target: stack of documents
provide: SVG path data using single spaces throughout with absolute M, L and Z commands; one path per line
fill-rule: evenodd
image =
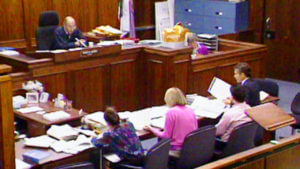
M 77 153 L 90 148 L 93 147 L 92 142 L 91 144 L 91 139 L 83 135 L 79 135 L 76 140 L 68 141 L 61 140 L 59 141 L 54 142 L 51 146 L 52 149 L 57 152 L 62 152 L 72 154 L 77 154 Z
M 50 136 L 55 138 L 59 140 L 70 140 L 75 139 L 78 135 L 79 134 L 78 131 L 75 130 L 70 126 L 66 124 L 61 126 L 56 125 L 52 125 L 47 131 L 47 134 Z
M 56 140 L 46 135 L 44 135 L 40 136 L 31 138 L 26 138 L 24 139 L 26 147 L 27 146 L 34 147 L 45 148 L 49 148 L 51 144 L 55 142 Z
M 29 164 L 23 161 L 16 158 L 15 161 L 16 169 L 30 169 L 32 166 Z
M 5 55 L 12 56 L 19 55 L 19 52 L 11 50 L 4 50 L 0 52 L 0 54 Z
M 32 106 L 34 107 L 29 107 L 18 109 L 17 111 L 25 114 L 28 113 L 36 112 L 40 111 L 44 111 L 43 110 L 42 108 L 37 106 Z
M 20 96 L 14 96 L 13 99 L 13 108 L 18 109 L 16 108 L 21 108 L 23 106 L 27 104 L 27 99 L 26 99 L 22 96 L 18 95 Z
M 70 118 L 71 116 L 71 115 L 64 111 L 57 111 L 55 112 L 54 112 L 43 115 L 43 119 L 44 118 L 49 121 L 57 121 Z
M 224 111 L 225 109 L 225 105 L 223 102 L 223 101 L 216 99 L 211 100 L 205 97 L 199 96 L 197 97 L 196 97 L 194 101 L 191 105 L 191 108 L 193 108 L 197 116 L 205 117 L 213 119 L 215 119 L 221 115 Z

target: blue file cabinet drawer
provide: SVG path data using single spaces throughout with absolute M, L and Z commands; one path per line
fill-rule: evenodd
M 204 29 L 206 33 L 213 34 L 226 34 L 230 33 L 235 32 L 235 20 L 233 19 L 222 18 L 210 17 L 205 17 L 204 20 Z
M 196 16 L 194 15 L 190 15 L 180 14 L 176 13 L 175 16 L 175 22 L 182 22 L 184 25 L 185 26 L 190 29 L 190 30 L 194 32 L 194 30 L 203 29 L 204 27 L 204 22 L 203 17 Z
M 175 0 L 175 22 L 181 21 L 189 25 L 190 30 L 197 33 L 214 33 L 219 35 L 224 34 L 234 33 L 239 31 L 248 30 L 249 10 L 249 6 L 248 1 L 240 2 L 238 3 L 225 1 L 211 0 Z
M 191 15 L 203 15 L 204 13 L 204 1 L 206 0 L 177 0 L 176 2 L 175 9 L 176 13 L 186 14 Z

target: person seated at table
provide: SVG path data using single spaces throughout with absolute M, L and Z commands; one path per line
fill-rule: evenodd
M 246 103 L 250 105 L 252 107 L 260 104 L 259 90 L 259 86 L 252 78 L 251 68 L 248 63 L 242 62 L 240 63 L 238 63 L 234 68 L 234 77 L 238 83 L 246 87 L 247 92 L 246 97 Z
M 220 138 L 222 142 L 219 142 L 217 138 L 216 147 L 216 148 L 220 150 L 225 147 L 226 143 L 228 140 L 233 130 L 237 127 L 248 122 L 252 121 L 252 120 L 245 112 L 246 108 L 247 109 L 251 107 L 246 103 L 245 104 L 246 92 L 246 87 L 238 84 L 236 85 L 231 86 L 230 90 L 232 97 L 232 107 L 227 109 L 220 120 L 216 125 L 216 136 Z
M 57 49 L 66 49 L 84 46 L 86 42 L 86 40 L 81 31 L 76 27 L 76 23 L 74 18 L 70 16 L 69 16 L 64 19 L 64 21 L 63 26 L 56 28 L 55 33 L 54 31 L 55 39 L 54 48 Z
M 112 152 L 117 154 L 120 158 L 122 163 L 126 163 L 134 165 L 142 164 L 144 155 L 144 150 L 143 150 L 141 142 L 136 134 L 136 130 L 131 122 L 127 122 L 121 123 L 120 118 L 115 109 L 111 107 L 105 109 L 104 118 L 107 123 L 108 127 L 108 131 L 104 133 L 102 138 L 98 139 L 97 137 L 92 138 L 92 143 L 97 147 L 102 148 L 106 151 Z M 114 167 L 113 163 L 111 167 Z
M 196 116 L 193 109 L 190 108 L 186 106 L 187 102 L 187 101 L 183 93 L 180 89 L 174 87 L 172 88 L 171 88 L 166 91 L 164 99 L 167 106 L 171 107 L 167 113 L 166 116 L 164 131 L 161 131 L 158 129 L 148 126 L 147 125 L 145 129 L 151 131 L 155 135 L 160 138 L 169 138 L 172 140 L 171 143 L 171 148 L 170 155 L 173 156 L 179 156 L 184 142 L 185 137 L 190 133 L 198 128 L 198 124 Z

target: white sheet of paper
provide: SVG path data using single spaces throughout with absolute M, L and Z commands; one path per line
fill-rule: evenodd
M 223 100 L 227 98 L 231 97 L 230 89 L 231 85 L 220 79 L 216 77 L 214 77 L 212 81 L 208 90 L 208 92 L 218 99 L 221 100 Z
M 31 165 L 21 160 L 16 158 L 15 160 L 16 168 L 17 169 L 27 169 L 31 168 Z
M 73 136 L 77 136 L 78 135 L 78 131 L 77 131 L 70 126 L 71 125 L 66 124 L 64 125 L 59 126 L 57 125 L 52 125 L 47 131 L 47 135 L 51 136 L 58 139 L 62 139 Z
M 225 105 L 222 100 L 215 99 L 211 100 L 208 99 L 208 98 L 200 96 L 197 96 L 191 106 L 194 110 L 196 115 L 198 116 L 205 117 L 213 119 L 215 119 L 219 116 L 224 112 L 224 109 Z
M 104 157 L 105 158 L 111 162 L 114 163 L 120 162 L 121 161 L 120 157 L 116 154 L 105 154 L 103 155 Z
M 104 112 L 99 112 L 101 111 L 93 113 L 92 113 L 86 116 L 86 118 L 90 120 L 101 124 L 105 126 L 107 126 L 107 124 L 104 118 Z
M 64 111 L 55 111 L 57 112 L 47 113 L 49 114 L 44 114 L 43 117 L 44 118 L 49 121 L 58 121 L 63 119 L 67 119 L 71 117 L 72 116 L 68 113 Z
M 142 130 L 146 125 L 150 125 L 151 117 L 151 108 L 148 108 L 144 109 L 132 112 L 132 114 L 130 118 L 129 117 L 128 121 L 132 122 L 136 130 Z
M 260 100 L 261 101 L 262 101 L 266 99 L 269 95 L 269 94 L 263 91 L 261 91 L 259 92 Z
M 42 108 L 37 106 L 32 106 L 34 107 L 29 107 L 23 108 L 16 110 L 18 111 L 25 114 L 28 113 L 36 112 L 40 111 L 44 111 L 43 110 Z
M 56 141 L 56 140 L 52 138 L 47 135 L 43 135 L 41 136 L 30 138 L 25 138 L 25 143 L 23 143 L 27 146 L 35 147 L 46 148 L 50 147 L 50 145 Z
M 174 16 L 175 18 L 175 0 L 168 0 L 169 15 L 170 17 L 170 26 L 174 26 L 175 25 L 174 20 L 175 22 Z
M 170 22 L 170 17 L 169 13 L 168 2 L 166 1 L 164 2 L 156 2 L 155 5 L 155 16 L 156 32 L 156 38 L 157 40 L 161 40 L 161 32 L 159 32 L 163 29 L 159 27 L 161 26 L 166 27 L 166 25 L 171 25 Z M 162 23 L 165 22 L 167 23 Z M 163 22 L 162 20 L 163 18 Z
M 156 119 L 152 119 L 151 122 L 151 126 L 158 127 L 156 128 L 164 129 L 165 125 L 166 118 L 164 117 L 163 117 Z

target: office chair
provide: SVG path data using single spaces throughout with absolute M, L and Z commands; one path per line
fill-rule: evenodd
M 214 153 L 216 129 L 214 126 L 211 125 L 209 126 L 202 127 L 192 132 L 185 138 L 182 150 L 181 149 L 180 156 L 178 157 L 170 157 L 171 161 L 171 165 L 170 168 L 183 169 L 190 169 L 195 168 L 211 161 L 213 157 Z M 172 166 L 172 162 L 174 162 L 174 166 Z
M 81 163 L 77 163 L 65 165 L 59 167 L 53 168 L 56 169 L 95 169 L 94 165 L 90 162 L 79 162 Z
M 278 97 L 279 93 L 279 87 L 277 83 L 273 81 L 264 79 L 256 79 L 253 81 L 257 82 L 261 92 L 261 90 L 262 90 L 269 94 L 269 95 Z
M 169 139 L 163 139 L 155 145 L 148 151 L 144 161 L 144 165 L 142 166 L 136 166 L 125 164 L 119 164 L 117 168 L 128 169 L 167 169 L 168 165 L 169 151 L 171 147 L 171 143 L 170 145 L 171 140 Z
M 41 13 L 39 19 L 39 26 L 36 32 L 36 36 L 37 46 L 38 50 L 50 50 L 54 48 L 54 42 L 55 38 L 54 33 L 59 24 L 59 16 L 57 12 L 55 11 L 47 11 Z
M 254 140 L 258 125 L 254 122 L 249 122 L 237 127 L 233 130 L 227 143 L 226 144 L 226 145 L 222 151 L 216 151 L 215 153 L 217 159 L 222 158 L 241 152 L 252 148 L 255 147 L 254 142 Z
M 295 129 L 300 129 L 300 92 L 298 93 L 297 94 L 293 100 L 291 106 L 291 111 L 293 114 L 293 115 L 296 119 L 296 123 L 292 125 L 291 124 L 292 130 L 292 134 L 296 133 L 295 132 Z

